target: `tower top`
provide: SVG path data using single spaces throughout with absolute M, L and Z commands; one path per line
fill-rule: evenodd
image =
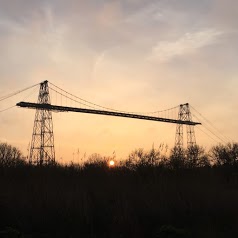
M 41 85 L 49 83 L 48 82 L 48 80 L 46 80 L 40 83 Z

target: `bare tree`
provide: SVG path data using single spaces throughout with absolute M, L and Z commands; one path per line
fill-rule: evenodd
M 206 166 L 210 166 L 209 156 L 208 155 L 203 147 L 197 145 L 193 145 L 193 146 L 188 147 L 185 153 L 186 153 L 186 167 L 191 168 L 202 167 Z
M 24 163 L 24 160 L 23 160 L 21 151 L 17 148 L 13 146 L 6 143 L 0 143 L 0 165 L 3 166 L 12 166 Z
M 210 153 L 210 155 L 212 159 L 214 164 L 219 166 L 222 165 L 237 165 L 238 163 L 238 143 L 229 143 L 226 145 L 217 145 L 212 147 Z

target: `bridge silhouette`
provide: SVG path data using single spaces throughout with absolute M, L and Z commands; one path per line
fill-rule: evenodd
M 197 125 L 201 125 L 201 123 L 192 121 L 192 117 L 188 103 L 180 105 L 176 107 L 161 111 L 151 112 L 146 115 L 141 113 L 129 112 L 121 111 L 101 106 L 73 95 L 53 84 L 45 81 L 40 84 L 40 89 L 37 103 L 29 102 L 20 102 L 15 105 L 24 108 L 35 109 L 36 111 L 29 159 L 31 163 L 42 165 L 55 163 L 54 137 L 52 116 L 51 112 L 75 112 L 93 114 L 109 116 L 129 118 L 154 121 L 177 124 L 175 142 L 175 146 L 179 148 L 183 148 L 183 125 L 186 125 L 187 129 L 187 142 L 188 146 L 194 146 L 196 143 L 194 128 Z M 54 92 L 61 97 L 67 98 L 70 103 L 75 102 L 81 105 L 78 107 L 73 107 L 51 104 L 50 95 L 50 90 Z M 179 109 L 177 116 L 177 118 L 170 118 L 161 116 L 162 113 L 167 112 L 167 117 L 169 111 L 173 111 Z M 147 115 L 152 113 L 154 115 Z
M 213 124 L 194 108 L 187 103 L 183 104 L 164 110 L 149 112 L 131 112 L 118 110 L 106 107 L 86 100 L 70 93 L 48 81 L 45 81 L 15 92 L 0 98 L 0 102 L 8 99 L 31 89 L 40 86 L 37 102 L 30 102 L 20 101 L 15 105 L 0 111 L 0 112 L 4 112 L 16 106 L 23 108 L 35 109 L 36 110 L 32 136 L 30 152 L 28 156 L 30 163 L 43 165 L 55 163 L 55 157 L 54 140 L 53 125 L 52 112 L 75 112 L 100 115 L 145 120 L 176 124 L 175 141 L 175 147 L 182 149 L 184 146 L 184 127 L 186 127 L 187 141 L 187 147 L 196 145 L 196 141 L 194 127 L 202 124 L 206 131 L 202 130 L 201 127 L 196 127 L 211 139 L 218 143 L 218 141 L 225 143 L 232 140 L 224 136 L 215 128 Z M 56 102 L 52 103 L 51 99 L 55 95 Z M 196 118 L 198 122 L 192 121 L 192 116 Z M 67 103 L 62 103 L 64 101 Z

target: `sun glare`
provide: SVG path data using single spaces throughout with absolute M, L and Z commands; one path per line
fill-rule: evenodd
M 109 161 L 109 166 L 112 167 L 115 165 L 115 162 L 112 160 Z

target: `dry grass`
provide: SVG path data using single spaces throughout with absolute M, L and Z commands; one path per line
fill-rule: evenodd
M 88 165 L 83 168 L 71 166 L 65 167 L 60 166 L 43 168 L 27 166 L 0 168 L 0 224 L 2 232 L 14 232 L 18 231 L 26 237 L 75 237 L 210 237 L 238 237 L 238 185 L 235 173 L 236 169 L 232 167 L 226 167 L 213 168 L 209 167 L 173 170 L 159 166 L 140 166 L 132 170 L 125 167 L 110 169 L 103 163 L 96 163 Z

